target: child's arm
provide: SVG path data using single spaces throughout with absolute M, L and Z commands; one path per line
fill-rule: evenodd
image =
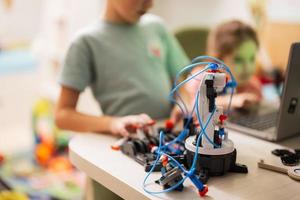
M 239 108 L 250 109 L 258 104 L 260 100 L 260 98 L 255 94 L 253 93 L 244 92 L 240 93 L 237 93 L 233 95 L 231 104 L 231 108 Z M 227 108 L 230 99 L 230 95 L 223 95 L 219 96 L 218 97 L 216 101 L 217 105 L 224 107 L 222 108 Z
M 125 117 L 100 116 L 93 116 L 81 113 L 76 111 L 76 107 L 80 92 L 76 90 L 62 86 L 61 93 L 57 105 L 55 115 L 55 120 L 58 127 L 64 129 L 81 132 L 93 132 L 110 133 L 115 135 L 119 135 L 128 136 L 130 128 L 134 125 L 144 125 L 148 124 L 151 120 L 149 116 L 145 114 L 125 116 Z
M 256 95 L 259 99 L 260 100 L 261 100 L 263 96 L 262 95 L 262 85 L 260 81 L 257 77 L 258 76 L 252 76 L 251 78 L 245 86 L 240 88 L 237 92 L 240 93 L 251 93 Z
M 192 107 L 193 107 L 191 103 L 191 99 L 188 91 L 187 90 L 186 85 L 182 87 L 179 90 L 180 95 L 185 104 L 187 108 L 189 113 L 186 114 L 188 114 L 192 111 Z M 175 124 L 177 124 L 184 117 L 184 113 L 182 113 L 182 110 L 177 106 L 179 105 L 174 105 L 174 106 L 171 112 L 170 116 L 170 120 Z M 185 107 L 181 104 L 179 99 L 177 98 L 179 97 L 175 97 L 175 99 L 179 102 L 182 107 L 184 109 Z M 181 82 L 183 79 L 179 81 Z

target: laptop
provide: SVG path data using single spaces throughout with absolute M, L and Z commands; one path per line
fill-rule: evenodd
M 257 111 L 253 112 L 244 113 L 240 111 L 234 110 L 230 112 L 229 121 L 227 125 L 228 128 L 243 133 L 249 134 L 253 136 L 257 137 L 271 141 L 278 141 L 295 135 L 300 133 L 300 107 L 299 103 L 300 97 L 300 43 L 292 43 L 290 50 L 288 64 L 286 71 L 286 75 L 283 87 L 283 89 L 280 101 L 277 106 L 267 102 L 262 102 L 258 107 Z

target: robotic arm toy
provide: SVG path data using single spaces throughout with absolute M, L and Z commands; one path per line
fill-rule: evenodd
M 229 68 L 221 61 L 215 58 L 207 56 L 201 56 L 194 59 L 191 64 L 183 68 L 178 74 L 175 81 L 174 86 L 170 93 L 170 100 L 181 108 L 185 116 L 183 129 L 177 137 L 168 142 L 164 142 L 164 133 L 160 131 L 159 138 L 159 143 L 158 147 L 155 151 L 156 158 L 149 172 L 145 178 L 143 185 L 145 191 L 151 194 L 157 194 L 167 192 L 174 190 L 182 191 L 184 182 L 188 177 L 199 191 L 200 196 L 204 196 L 208 190 L 207 186 L 203 184 L 207 182 L 210 176 L 216 176 L 225 174 L 227 172 L 248 173 L 246 165 L 240 165 L 236 163 L 236 150 L 233 143 L 228 137 L 228 133 L 226 129 L 226 121 L 230 106 L 231 100 L 225 113 L 222 107 L 216 106 L 216 98 L 220 93 L 231 89 L 231 97 L 236 86 L 236 82 Z M 193 109 L 190 113 L 177 90 L 186 83 L 200 75 L 202 76 L 195 100 Z M 163 176 L 155 182 L 163 186 L 164 190 L 155 192 L 147 190 L 146 185 L 147 180 L 156 167 L 158 162 L 160 162 L 160 170 Z M 178 84 L 179 77 L 183 74 L 200 65 L 206 65 L 203 69 L 190 76 Z M 174 156 L 184 156 L 184 161 L 176 159 L 170 152 L 178 154 Z M 184 147 L 184 151 L 174 151 L 175 146 Z M 200 127 L 192 120 L 195 112 Z M 174 99 L 175 95 L 179 101 Z

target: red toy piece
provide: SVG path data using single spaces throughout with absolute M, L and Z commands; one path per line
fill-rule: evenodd
M 201 197 L 205 196 L 208 191 L 208 186 L 206 185 L 204 185 L 204 187 L 200 192 L 199 190 L 199 194 Z
M 0 165 L 3 164 L 5 159 L 3 155 L 1 153 L 0 155 Z
M 211 70 L 207 70 L 207 72 L 212 73 L 221 73 L 221 71 L 220 70 L 212 69 Z
M 117 151 L 119 151 L 120 150 L 122 145 L 127 139 L 128 138 L 122 138 L 117 141 L 112 145 L 111 144 L 111 149 Z
M 168 130 L 172 130 L 174 127 L 174 123 L 170 120 L 166 120 L 165 123 L 165 128 Z
M 162 166 L 165 167 L 167 166 L 168 162 L 168 157 L 167 156 L 163 156 L 162 161 Z
M 229 78 L 230 77 L 226 76 L 226 85 L 228 82 Z
M 226 119 L 227 121 L 228 116 L 227 118 L 227 115 L 221 114 L 219 117 L 219 119 L 222 126 L 224 122 Z

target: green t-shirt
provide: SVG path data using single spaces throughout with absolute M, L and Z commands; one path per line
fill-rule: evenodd
M 61 85 L 81 91 L 90 86 L 96 99 L 100 103 L 104 114 L 110 115 L 121 116 L 132 114 L 148 113 L 152 118 L 158 119 L 168 117 L 172 106 L 168 99 L 168 95 L 172 85 L 171 80 L 182 67 L 188 64 L 188 59 L 176 40 L 172 35 L 168 33 L 160 19 L 157 17 L 149 14 L 143 16 L 138 23 L 133 25 L 127 24 L 118 24 L 101 21 L 94 24 L 78 34 L 72 43 L 67 53 L 59 80 Z

